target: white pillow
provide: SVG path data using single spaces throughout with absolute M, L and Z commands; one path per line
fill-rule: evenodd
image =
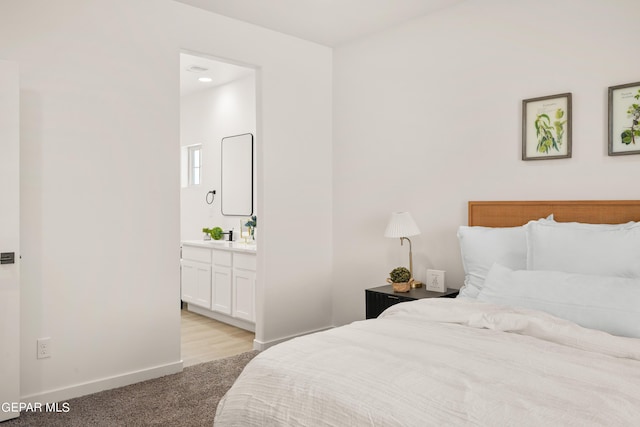
M 547 271 L 515 271 L 496 263 L 488 273 L 482 290 L 477 297 L 477 300 L 498 304 L 539 310 L 570 321 L 587 328 L 596 329 L 615 335 L 640 338 L 640 279 L 586 275 L 582 274 Z
M 458 297 L 475 298 L 481 289 L 487 273 L 493 264 L 497 262 L 514 269 L 522 269 L 526 268 L 527 251 L 525 230 L 528 225 L 513 227 L 460 226 L 457 233 L 461 251 L 463 267 L 465 274 L 464 286 L 460 289 Z M 547 217 L 539 220 L 553 222 L 553 213 Z
M 526 250 L 527 252 L 525 226 L 499 228 L 472 226 L 460 226 L 457 233 L 461 251 L 463 267 L 465 274 L 464 286 L 460 290 L 458 297 L 475 298 L 481 290 L 487 274 L 492 265 L 497 262 L 514 269 L 524 269 L 526 265 Z
M 556 222 L 552 214 L 549 217 L 530 222 L 534 222 L 542 224 L 553 224 L 559 227 L 579 228 L 586 229 L 625 229 L 635 225 L 638 222 L 631 221 L 626 223 L 616 224 L 594 224 L 590 223 L 570 222 Z
M 635 222 L 616 225 L 602 225 L 571 223 L 558 223 L 546 221 L 537 221 L 528 223 L 526 230 L 527 252 L 527 270 L 544 270 L 610 276 L 631 277 L 635 278 L 640 277 L 640 223 Z

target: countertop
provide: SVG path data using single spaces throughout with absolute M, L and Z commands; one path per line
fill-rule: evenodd
M 236 241 L 232 242 L 220 240 L 185 240 L 180 243 L 184 246 L 193 246 L 214 249 L 233 251 L 235 252 L 256 253 L 257 248 L 257 244 L 248 244 L 241 242 Z

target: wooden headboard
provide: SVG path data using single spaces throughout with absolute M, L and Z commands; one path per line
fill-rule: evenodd
M 468 201 L 468 225 L 473 226 L 502 227 L 509 227 L 522 225 L 531 220 L 535 220 L 553 214 L 556 221 L 561 222 L 605 223 L 613 224 L 631 221 L 640 221 L 640 200 L 608 200 L 604 201 Z

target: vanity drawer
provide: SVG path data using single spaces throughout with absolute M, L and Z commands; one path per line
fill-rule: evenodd
M 256 256 L 254 255 L 244 254 L 240 253 L 236 253 L 234 256 L 234 267 L 236 268 L 255 271 L 256 269 Z
M 212 250 L 212 256 L 213 264 L 221 266 L 225 266 L 230 267 L 232 266 L 232 252 L 228 251 L 218 250 Z
M 211 253 L 210 249 L 191 246 L 182 246 L 182 259 L 191 260 L 209 264 L 211 264 Z

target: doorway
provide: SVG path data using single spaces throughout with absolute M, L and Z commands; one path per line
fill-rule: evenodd
M 19 411 L 15 405 L 20 401 L 20 228 L 20 189 L 19 185 L 20 171 L 19 109 L 19 80 L 17 63 L 6 61 L 0 61 L 0 133 L 0 182 L 2 182 L 2 196 L 0 200 L 0 261 L 0 312 L 2 316 L 0 323 L 0 379 L 0 401 L 3 405 L 0 415 L 0 422 L 19 416 Z
M 210 246 L 213 259 L 209 265 L 201 262 L 210 259 L 206 252 L 204 258 L 197 254 L 196 260 L 190 259 L 185 253 L 193 254 L 193 245 L 185 251 L 186 242 L 203 244 L 202 251 L 208 249 L 203 228 L 212 229 L 218 227 L 225 233 L 222 240 L 239 240 L 243 226 L 257 216 L 255 209 L 250 215 L 236 216 L 222 215 L 222 140 L 230 136 L 252 133 L 254 144 L 260 139 L 256 137 L 256 69 L 230 63 L 214 57 L 183 51 L 180 55 L 180 141 L 181 151 L 180 235 L 183 242 L 181 288 L 182 359 L 187 364 L 194 360 L 191 351 L 201 352 L 204 347 L 220 346 L 220 334 L 229 336 L 228 348 L 246 349 L 246 340 L 253 346 L 256 316 L 253 322 L 234 318 L 233 306 L 226 311 L 216 298 L 221 292 L 227 296 L 232 305 L 236 303 L 234 287 L 238 284 L 246 291 L 246 272 L 235 268 L 233 263 L 221 268 L 227 272 L 222 274 L 214 259 L 222 246 Z M 205 344 L 200 346 L 186 344 L 185 335 L 196 329 L 200 336 L 205 336 Z M 255 146 L 253 152 L 253 180 L 257 180 L 255 152 Z M 257 194 L 253 190 L 253 207 L 257 206 Z M 199 294 L 194 298 L 188 293 L 199 290 Z M 220 352 L 212 351 L 209 357 L 216 357 Z M 190 276 L 197 283 L 195 287 L 191 285 Z M 252 302 L 257 305 L 253 291 Z M 228 281 L 220 283 L 224 276 Z M 258 188 L 254 181 L 253 189 Z

